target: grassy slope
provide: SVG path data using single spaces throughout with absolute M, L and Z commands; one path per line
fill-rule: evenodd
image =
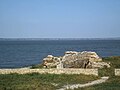
M 23 75 L 13 74 L 4 75 L 0 75 L 0 90 L 7 90 L 5 89 L 10 90 L 8 89 L 17 90 L 37 90 L 35 89 L 40 90 L 55 90 L 55 89 L 60 87 L 64 85 L 65 84 L 81 83 L 85 83 L 99 78 L 96 76 L 88 75 L 90 76 L 84 75 L 69 75 L 63 74 L 59 75 L 53 74 L 40 74 L 34 73 L 32 74 L 27 74 Z M 56 87 L 53 85 L 52 86 L 52 83 L 60 84 Z
M 110 56 L 112 57 L 107 57 L 103 58 L 103 61 L 108 62 L 110 62 L 112 67 L 115 68 L 120 68 L 120 56 Z
M 111 78 L 106 82 L 101 84 L 100 84 L 88 87 L 75 89 L 76 90 L 120 90 L 120 77 L 113 77 Z
M 99 72 L 99 76 L 109 76 L 110 77 L 108 81 L 104 83 L 101 84 L 88 87 L 75 89 L 76 90 L 120 90 L 120 76 L 114 76 L 114 69 L 116 68 L 120 68 L 120 56 L 115 56 L 113 57 L 109 57 L 103 58 L 103 61 L 108 62 L 112 63 L 111 64 L 111 68 L 106 69 L 108 68 L 100 69 Z
M 14 74 L 4 75 L 0 75 L 0 90 L 7 90 L 5 89 L 10 90 L 10 89 L 15 90 L 19 90 L 17 89 L 22 90 L 54 90 L 65 84 L 80 83 L 85 83 L 89 81 L 97 79 L 98 77 L 93 76 L 81 75 L 69 75 L 61 74 L 63 75 L 47 74 L 37 74 L 33 73 L 35 74 L 28 74 L 22 75 Z M 109 57 L 103 58 L 103 61 L 107 62 L 111 62 L 111 68 L 107 69 L 106 68 L 102 69 L 99 70 L 99 75 L 102 76 L 110 76 L 109 80 L 106 82 L 101 84 L 88 87 L 84 88 L 79 88 L 74 90 L 120 90 L 120 77 L 118 76 L 114 76 L 114 68 L 120 68 L 120 56 L 117 57 Z M 56 87 L 50 83 L 55 83 L 60 84 Z

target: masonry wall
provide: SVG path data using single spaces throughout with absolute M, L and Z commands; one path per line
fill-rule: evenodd
M 115 69 L 115 76 L 120 76 L 120 69 Z
M 16 73 L 20 74 L 33 73 L 38 73 L 43 74 L 44 73 L 57 74 L 81 74 L 90 75 L 94 75 L 98 76 L 98 69 L 79 69 L 67 68 L 69 69 L 65 68 L 67 69 L 0 69 L 0 74 L 5 74 Z

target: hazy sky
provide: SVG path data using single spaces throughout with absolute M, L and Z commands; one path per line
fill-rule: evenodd
M 0 38 L 51 38 L 94 38 L 113 37 L 120 37 L 120 0 L 0 0 Z

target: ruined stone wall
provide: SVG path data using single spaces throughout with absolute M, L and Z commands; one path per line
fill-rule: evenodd
M 115 69 L 115 76 L 120 76 L 120 69 Z
M 42 73 L 56 74 L 81 74 L 90 75 L 94 75 L 98 76 L 98 69 L 76 69 L 70 68 L 67 68 L 63 69 L 0 69 L 0 74 L 5 74 L 16 73 L 20 74 L 33 73 L 37 73 L 44 74 Z

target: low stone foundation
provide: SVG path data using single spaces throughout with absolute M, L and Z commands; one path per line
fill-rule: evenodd
M 75 69 L 71 68 L 59 69 L 26 69 L 22 68 L 24 69 L 0 69 L 0 74 L 5 74 L 16 73 L 20 74 L 33 73 L 38 73 L 42 74 L 46 73 L 53 74 L 81 74 L 90 75 L 94 75 L 98 76 L 98 69 Z
M 115 69 L 115 76 L 120 76 L 120 69 Z

